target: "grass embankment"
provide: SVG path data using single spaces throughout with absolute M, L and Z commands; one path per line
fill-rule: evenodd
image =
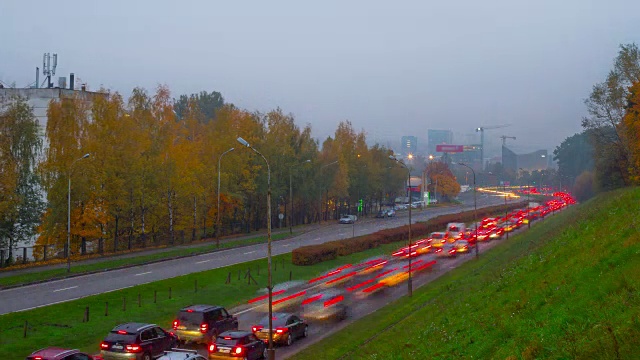
M 102 271 L 119 268 L 125 266 L 136 265 L 161 260 L 213 252 L 219 250 L 262 243 L 267 243 L 267 237 L 263 235 L 257 237 L 238 240 L 234 240 L 221 242 L 219 248 L 214 244 L 203 244 L 202 246 L 186 248 L 180 247 L 167 251 L 146 255 L 141 254 L 140 256 L 107 260 L 85 264 L 79 263 L 72 263 L 71 274 L 81 274 L 98 271 Z M 14 285 L 34 283 L 40 281 L 62 278 L 69 275 L 65 268 L 52 269 L 31 273 L 25 273 L 4 277 L 0 277 L 0 288 Z M 272 235 L 272 240 L 275 241 L 296 236 L 297 234 L 282 233 Z
M 255 296 L 258 289 L 265 287 L 267 282 L 266 259 L 254 261 L 187 275 L 72 301 L 18 313 L 12 313 L 0 316 L 0 359 L 24 358 L 34 350 L 47 346 L 61 346 L 80 349 L 91 352 L 98 352 L 99 343 L 115 325 L 125 322 L 135 321 L 155 323 L 168 328 L 178 309 L 189 304 L 201 303 L 222 305 L 228 308 L 244 303 Z M 293 280 L 306 280 L 341 264 L 354 263 L 371 256 L 390 253 L 398 247 L 398 243 L 383 245 L 378 248 L 310 266 L 291 266 L 291 253 L 273 257 L 274 266 L 273 279 L 274 283 L 288 281 L 291 270 Z M 249 267 L 258 285 L 248 285 L 244 275 Z M 82 322 L 85 306 L 90 306 L 90 322 Z M 27 338 L 23 338 L 23 329 L 26 320 L 29 324 Z M 109 303 L 109 315 L 105 316 L 105 302 Z M 224 283 L 231 272 L 231 284 Z M 153 303 L 154 291 L 157 291 L 157 302 Z M 138 293 L 141 297 L 141 307 L 138 307 Z M 126 310 L 123 310 L 123 298 L 126 298 Z M 243 273 L 238 281 L 238 271 Z M 169 287 L 173 296 L 169 299 Z M 195 291 L 195 280 L 199 288 Z M 260 275 L 256 274 L 259 265 Z M 285 266 L 281 268 L 283 259 Z
M 491 251 L 481 255 L 480 260 L 468 262 L 414 293 L 413 298 L 403 298 L 355 323 L 299 353 L 294 359 L 452 359 L 456 358 L 497 359 L 571 358 L 590 359 L 640 359 L 640 219 L 640 187 L 603 194 L 584 204 L 572 207 L 534 226 L 530 230 L 511 238 Z

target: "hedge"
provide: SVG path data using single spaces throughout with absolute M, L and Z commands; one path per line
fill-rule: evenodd
M 341 240 L 336 240 L 317 245 L 304 246 L 297 248 L 292 251 L 292 262 L 296 265 L 311 265 L 325 261 L 335 259 L 339 256 L 344 256 L 355 253 L 378 247 L 379 245 L 402 241 L 408 238 L 409 225 L 405 225 L 400 227 L 380 230 L 374 233 Z M 474 210 L 451 214 L 441 215 L 431 219 L 426 222 L 420 222 L 412 225 L 412 238 L 417 239 L 426 236 L 432 232 L 442 230 L 449 222 L 463 222 L 467 223 L 475 221 Z M 499 205 L 478 209 L 477 214 L 478 218 L 482 218 L 512 210 L 521 208 L 526 206 L 526 202 L 522 202 L 505 205 Z

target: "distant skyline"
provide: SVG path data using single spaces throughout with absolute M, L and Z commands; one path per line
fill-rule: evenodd
M 581 130 L 580 119 L 587 114 L 583 102 L 596 82 L 604 81 L 621 43 L 638 42 L 640 31 L 640 2 L 628 0 L 599 1 L 579 0 L 522 2 L 503 0 L 440 2 L 415 0 L 394 3 L 378 1 L 243 1 L 239 2 L 143 0 L 134 2 L 121 0 L 96 3 L 77 0 L 58 2 L 8 0 L 0 3 L 0 81 L 23 88 L 33 83 L 44 52 L 58 53 L 59 60 L 55 78 L 73 73 L 93 91 L 103 86 L 128 97 L 135 86 L 145 87 L 151 94 L 159 83 L 168 85 L 174 97 L 201 91 L 220 91 L 227 101 L 245 109 L 265 112 L 279 107 L 286 113 L 292 113 L 300 127 L 311 124 L 313 136 L 321 140 L 332 135 L 340 121 L 350 120 L 356 131 L 365 130 L 369 138 L 385 145 L 398 146 L 403 135 L 417 135 L 420 147 L 427 144 L 427 129 L 451 129 L 454 133 L 454 142 L 466 137 L 473 139 L 476 127 L 510 123 L 511 127 L 485 132 L 485 139 L 500 146 L 500 134 L 518 138 L 507 143 L 520 153 L 544 148 L 551 151 L 568 137 Z

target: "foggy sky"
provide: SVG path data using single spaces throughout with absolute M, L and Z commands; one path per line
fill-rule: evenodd
M 314 136 L 322 139 L 333 134 L 340 120 L 348 120 L 383 145 L 398 146 L 401 135 L 417 135 L 421 147 L 426 144 L 426 129 L 453 129 L 456 143 L 469 143 L 476 127 L 511 123 L 510 127 L 485 132 L 487 143 L 500 144 L 499 135 L 517 136 L 517 140 L 508 142 L 515 151 L 552 150 L 566 138 L 581 130 L 580 121 L 587 111 L 583 103 L 595 83 L 605 79 L 620 44 L 640 41 L 640 1 L 549 0 L 419 1 L 314 1 L 149 1 L 37 1 L 5 0 L 0 3 L 0 81 L 22 87 L 35 82 L 35 66 L 41 66 L 43 52 L 57 52 L 59 60 L 55 79 L 73 72 L 94 91 L 103 86 L 128 96 L 135 85 L 147 88 L 151 93 L 158 84 L 168 84 L 174 96 L 202 91 L 220 91 L 227 101 L 250 111 L 266 111 L 279 107 L 295 116 L 298 125 L 311 124 Z

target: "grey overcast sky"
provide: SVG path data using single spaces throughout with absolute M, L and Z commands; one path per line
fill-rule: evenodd
M 56 78 L 73 72 L 93 90 L 103 86 L 127 95 L 137 85 L 152 90 L 159 84 L 167 84 L 176 98 L 179 94 L 216 90 L 222 93 L 226 100 L 248 110 L 266 111 L 278 107 L 293 114 L 301 127 L 310 123 L 314 136 L 322 139 L 334 132 L 339 122 L 346 119 L 384 145 L 398 146 L 401 135 L 416 135 L 424 145 L 427 129 L 453 129 L 456 143 L 476 142 L 475 127 L 482 125 L 511 124 L 508 128 L 486 131 L 486 139 L 497 145 L 501 134 L 518 137 L 511 143 L 516 150 L 553 149 L 568 136 L 580 131 L 580 118 L 586 114 L 583 102 L 594 83 L 604 80 L 621 43 L 637 42 L 640 35 L 640 0 L 567 0 L 363 1 L 333 0 L 213 1 L 120 0 L 100 1 L 73 0 L 57 1 L 3 0 L 0 4 L 0 81 L 23 87 L 35 81 L 35 66 L 41 66 L 43 52 L 56 52 L 59 57 Z

